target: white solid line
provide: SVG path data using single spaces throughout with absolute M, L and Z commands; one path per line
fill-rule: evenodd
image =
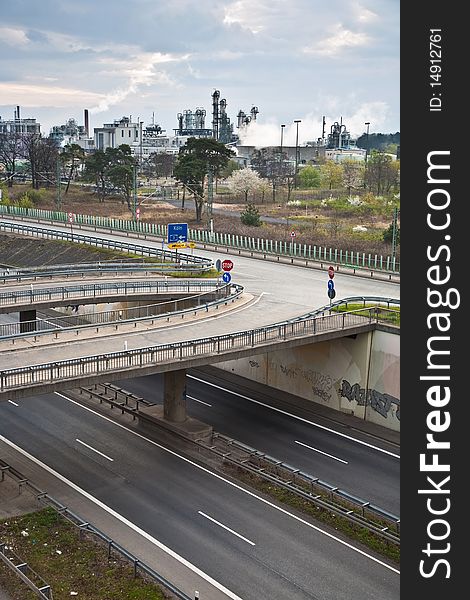
M 198 399 L 188 395 L 186 397 L 197 402 L 205 405 L 209 407 L 212 407 L 212 405 L 208 403 Z
M 9 400 L 7 401 L 17 407 L 19 406 L 17 403 L 11 400 Z
M 314 451 L 326 456 L 343 463 L 348 465 L 348 462 L 344 460 L 327 453 L 296 440 L 294 440 L 295 443 Z
M 163 544 L 155 538 L 87 492 L 62 475 L 9 440 L 0 434 L 0 441 L 2 441 L 57 478 L 63 482 L 108 513 L 155 545 L 208 582 L 221 591 L 233 600 L 243 600 L 241 598 L 229 590 L 191 563 Z
M 257 545 L 256 544 L 250 540 L 246 538 L 240 534 L 229 528 L 225 525 L 206 514 L 201 511 L 198 511 L 198 515 L 199 514 L 209 520 L 238 537 L 249 544 L 253 546 Z
M 114 459 L 99 451 L 77 438 L 76 437 L 76 441 L 84 446 L 100 455 L 110 461 L 114 461 Z
M 187 377 L 194 379 L 205 384 L 227 392 L 269 409 L 275 411 L 324 430 L 357 443 L 373 449 L 391 456 L 400 460 L 400 455 L 398 455 L 363 441 L 339 432 L 329 428 L 308 420 L 296 415 L 254 399 L 204 380 L 188 374 Z
M 303 519 L 281 507 L 267 500 L 212 471 L 171 450 L 133 430 L 129 429 L 123 425 L 99 413 L 88 407 L 82 405 L 58 392 L 53 392 L 57 395 L 85 410 L 140 438 L 202 471 L 213 477 L 222 481 L 228 485 L 258 500 L 276 510 L 288 516 L 314 530 L 332 539 L 367 558 L 398 574 L 400 571 L 343 540 Z

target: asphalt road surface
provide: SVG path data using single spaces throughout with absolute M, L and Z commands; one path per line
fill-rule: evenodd
M 352 432 L 339 423 L 331 422 L 319 417 L 307 422 L 297 419 L 292 414 L 284 414 L 269 408 L 268 387 L 265 395 L 241 391 L 231 382 L 215 382 L 199 371 L 191 371 L 187 376 L 187 406 L 189 415 L 213 426 L 214 430 L 244 443 L 306 472 L 392 513 L 399 516 L 399 451 L 394 445 L 370 438 L 358 432 Z M 163 375 L 157 374 L 149 376 L 116 382 L 119 386 L 153 402 L 163 403 Z
M 70 480 L 208 574 L 229 590 L 231 598 L 283 600 L 288 599 L 343 600 L 347 598 L 365 600 L 397 600 L 399 596 L 399 575 L 397 569 L 366 550 L 355 549 L 349 541 L 341 540 L 334 530 L 326 530 L 303 517 L 282 509 L 186 458 L 56 394 L 24 399 L 16 403 L 4 402 L 0 403 L 0 434 Z

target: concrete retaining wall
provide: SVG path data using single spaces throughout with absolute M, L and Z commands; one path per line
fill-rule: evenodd
M 400 396 L 400 335 L 381 331 L 373 331 L 350 338 L 346 337 L 326 342 L 312 344 L 284 351 L 270 352 L 238 360 L 219 363 L 218 367 L 269 386 L 276 388 L 329 407 L 384 426 L 396 431 L 400 430 L 399 410 Z

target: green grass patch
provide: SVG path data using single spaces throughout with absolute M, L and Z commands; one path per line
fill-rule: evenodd
M 340 313 L 354 311 L 364 311 L 364 316 L 369 317 L 370 312 L 369 308 L 379 308 L 378 316 L 380 321 L 385 321 L 394 325 L 400 326 L 400 307 L 392 306 L 387 307 L 387 305 L 376 303 L 368 303 L 364 304 L 354 303 L 349 303 L 336 306 L 331 308 L 331 311 Z
M 146 578 L 139 576 L 135 579 L 131 564 L 121 559 L 114 553 L 108 561 L 107 545 L 97 542 L 86 533 L 81 540 L 78 529 L 50 507 L 36 512 L 0 521 L 0 540 L 8 546 L 51 586 L 54 600 L 69 600 L 72 592 L 78 592 L 77 598 L 81 600 L 162 600 L 168 597 L 161 588 Z M 0 563 L 0 588 L 5 588 L 15 599 L 28 600 L 36 597 L 6 566 Z

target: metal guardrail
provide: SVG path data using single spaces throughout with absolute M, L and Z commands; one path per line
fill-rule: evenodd
M 92 263 L 64 264 L 41 266 L 26 268 L 7 267 L 0 268 L 0 282 L 4 284 L 14 282 L 19 282 L 33 280 L 33 282 L 43 279 L 51 279 L 58 276 L 68 279 L 74 277 L 79 277 L 83 278 L 89 275 L 119 275 L 123 273 L 128 274 L 138 273 L 140 275 L 153 275 L 156 273 L 168 273 L 186 270 L 186 266 L 183 266 L 178 263 L 158 262 L 147 262 L 143 260 L 141 263 L 132 262 L 128 261 L 115 262 L 107 261 Z
M 220 284 L 219 281 L 207 280 L 202 281 L 169 279 L 170 280 L 142 281 L 132 282 L 132 281 L 105 283 L 79 284 L 64 286 L 56 286 L 48 288 L 34 288 L 31 283 L 31 289 L 5 292 L 0 292 L 0 306 L 11 306 L 14 310 L 14 306 L 25 301 L 31 304 L 48 301 L 80 300 L 84 298 L 96 298 L 112 296 L 130 296 L 138 294 L 191 293 L 200 293 L 209 291 L 215 291 L 219 288 L 224 289 L 224 284 Z
M 65 506 L 24 477 L 21 473 L 0 458 L 1 481 L 3 481 L 6 473 L 19 484 L 20 493 L 23 486 L 27 486 L 36 497 L 38 501 L 52 508 L 76 527 L 79 531 L 80 536 L 85 532 L 89 533 L 106 543 L 108 550 L 108 558 L 111 558 L 111 552 L 114 550 L 122 557 L 132 563 L 134 570 L 134 578 L 141 571 L 150 577 L 157 583 L 163 586 L 172 593 L 180 600 L 193 600 L 169 581 L 149 566 L 112 539 L 103 532 L 93 525 L 85 521 L 78 515 L 70 510 Z
M 52 590 L 49 584 L 35 571 L 25 562 L 8 546 L 4 543 L 0 543 L 0 558 L 31 590 L 35 595 L 44 600 L 53 600 Z
M 83 315 L 54 317 L 4 324 L 0 325 L 0 339 L 16 339 L 34 336 L 36 341 L 37 336 L 49 334 L 55 331 L 57 339 L 60 331 L 80 330 L 96 327 L 99 334 L 99 327 L 116 326 L 130 323 L 143 323 L 150 322 L 152 326 L 155 322 L 164 319 L 168 320 L 176 315 L 195 314 L 203 311 L 208 312 L 210 308 L 216 308 L 220 305 L 235 301 L 242 294 L 244 289 L 242 285 L 230 283 L 231 284 L 223 284 L 209 292 L 157 304 L 120 309 L 95 313 L 88 313 Z M 214 294 L 218 294 L 218 298 L 213 299 Z
M 394 256 L 375 255 L 320 246 L 303 244 L 290 241 L 279 241 L 232 234 L 228 234 L 196 229 L 192 229 L 189 233 L 190 240 L 207 245 L 211 245 L 262 254 L 291 258 L 297 258 L 317 262 L 325 262 L 352 268 L 365 269 L 399 275 L 400 263 Z M 127 220 L 76 214 L 74 218 L 74 226 L 90 226 L 96 228 L 107 229 L 128 234 L 131 232 L 138 235 L 167 238 L 167 226 Z M 68 223 L 68 215 L 64 212 L 35 209 L 26 209 L 18 207 L 0 205 L 0 214 L 13 217 L 37 219 L 64 224 Z
M 214 432 L 210 445 L 204 440 L 185 440 L 196 445 L 201 449 L 216 455 L 234 466 L 256 475 L 264 480 L 275 484 L 314 504 L 363 527 L 381 537 L 396 544 L 400 544 L 400 518 L 386 510 L 307 473 L 260 451 L 222 434 Z M 93 399 L 99 400 L 100 404 L 104 402 L 112 408 L 117 408 L 123 413 L 132 415 L 133 421 L 137 419 L 155 424 L 151 417 L 140 411 L 140 405 L 152 405 L 145 400 L 115 386 L 106 383 L 78 389 L 80 395 L 87 394 Z
M 48 239 L 58 239 L 109 249 L 150 257 L 158 257 L 173 263 L 177 262 L 187 270 L 192 267 L 201 271 L 211 270 L 212 266 L 212 260 L 176 251 L 150 248 L 144 245 L 113 240 L 100 239 L 78 233 L 71 233 L 67 231 L 55 231 L 33 226 L 14 223 L 8 223 L 0 221 L 0 230 L 16 232 L 37 237 L 44 237 Z
M 312 336 L 322 333 L 347 329 L 378 322 L 377 309 L 361 309 L 360 315 L 354 312 L 310 317 L 303 320 L 284 322 L 249 330 L 193 340 L 109 353 L 9 369 L 0 371 L 0 392 L 4 393 L 18 388 L 33 387 L 42 384 L 51 384 L 59 380 L 66 381 L 73 381 L 91 376 L 104 376 L 110 373 L 122 372 L 154 366 L 158 363 L 162 365 L 179 363 L 186 359 L 209 357 L 239 350 L 259 349 L 271 342 L 277 342 Z

